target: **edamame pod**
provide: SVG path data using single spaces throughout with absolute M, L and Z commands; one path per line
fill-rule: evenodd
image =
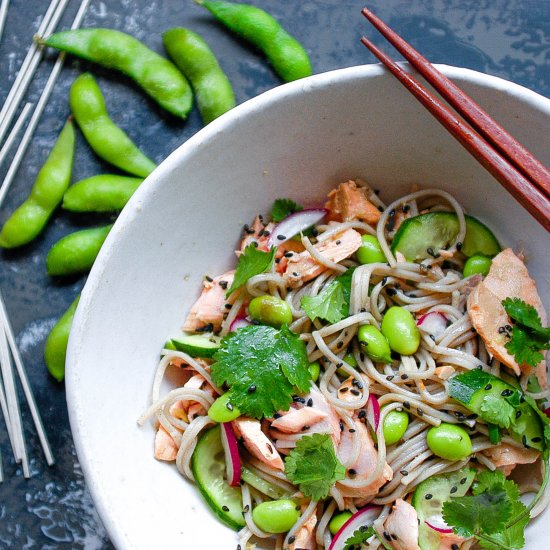
M 190 81 L 196 96 L 197 104 L 202 116 L 203 122 L 207 124 L 236 105 L 233 89 L 226 75 L 221 68 L 211 49 L 201 36 L 185 28 L 175 28 L 164 32 L 163 37 L 163 43 L 169 56 L 183 73 Z
M 299 42 L 285 31 L 274 18 L 263 10 L 252 5 L 213 0 L 195 0 L 211 12 L 218 20 L 231 30 L 264 52 L 276 72 L 283 80 L 287 82 L 308 76 L 312 74 L 311 63 L 307 53 Z
M 178 69 L 168 60 L 151 50 L 138 40 L 128 34 L 112 29 L 94 28 L 57 32 L 40 43 L 64 51 L 93 62 L 105 67 L 118 70 L 130 77 L 151 97 L 162 107 L 171 113 L 185 119 L 192 106 L 192 92 L 188 82 Z
M 64 237 L 55 243 L 48 253 L 46 260 L 47 273 L 52 276 L 63 276 L 85 272 L 89 271 L 112 226 L 108 225 L 74 232 Z
M 91 177 L 80 181 L 72 185 L 64 194 L 63 199 L 62 208 L 69 211 L 76 212 L 111 212 L 121 210 L 144 179 L 110 174 L 104 174 Z
M 68 340 L 73 320 L 74 314 L 80 298 L 79 294 L 70 306 L 53 327 L 46 340 L 44 351 L 44 357 L 48 371 L 57 381 L 61 382 L 64 379 L 66 355 Z
M 74 152 L 75 133 L 73 123 L 69 120 L 65 125 L 47 159 L 38 174 L 35 182 L 28 197 L 13 213 L 5 223 L 0 233 L 0 246 L 4 248 L 13 248 L 29 243 L 40 234 L 55 209 L 61 201 L 64 193 L 70 184 Z
M 113 165 L 131 174 L 138 176 L 145 177 L 151 173 L 156 166 L 154 162 L 143 154 L 124 131 L 117 126 L 109 117 L 102 92 L 91 74 L 85 72 L 75 80 L 70 90 L 69 98 L 71 110 L 88 143 L 97 155 Z

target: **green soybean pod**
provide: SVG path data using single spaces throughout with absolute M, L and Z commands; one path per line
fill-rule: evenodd
M 74 232 L 64 237 L 55 243 L 49 251 L 46 258 L 46 265 L 48 274 L 52 276 L 63 276 L 86 272 L 91 268 L 96 257 L 112 226 L 112 225 L 82 230 Z
M 207 124 L 236 105 L 233 89 L 229 80 L 221 68 L 213 52 L 201 36 L 185 28 L 175 28 L 164 32 L 163 37 L 163 43 L 170 58 L 189 80 L 195 93 L 196 100 L 204 123 Z
M 178 117 L 185 118 L 191 109 L 192 105 L 192 92 L 189 84 L 181 73 L 170 61 L 151 50 L 138 40 L 128 34 L 112 29 L 94 28 L 58 32 L 39 42 L 46 45 L 96 63 L 104 67 L 118 70 L 130 77 L 151 97 L 162 107 Z
M 44 351 L 44 357 L 48 371 L 57 381 L 61 382 L 64 379 L 66 355 L 68 340 L 73 320 L 74 314 L 80 298 L 79 294 L 70 306 L 53 327 L 46 340 Z
M 76 78 L 70 90 L 69 98 L 71 110 L 87 141 L 96 154 L 108 162 L 124 171 L 137 176 L 146 177 L 154 170 L 156 164 L 142 153 L 125 132 L 114 123 L 109 117 L 102 92 L 92 75 L 87 72 Z
M 70 184 L 74 153 L 75 134 L 73 123 L 69 120 L 64 126 L 46 161 L 40 170 L 28 197 L 13 213 L 4 224 L 0 233 L 0 246 L 4 248 L 13 248 L 29 243 L 40 234 L 55 209 L 61 201 L 64 193 Z
M 112 212 L 121 210 L 126 204 L 132 195 L 144 179 L 110 174 L 104 174 L 88 178 L 75 183 L 66 191 L 63 197 L 62 208 L 72 212 Z
M 195 0 L 211 12 L 218 20 L 232 31 L 264 52 L 276 72 L 283 81 L 287 82 L 308 76 L 312 74 L 311 63 L 309 57 L 303 47 L 295 38 L 288 34 L 272 16 L 263 10 L 254 6 L 246 4 L 212 0 Z

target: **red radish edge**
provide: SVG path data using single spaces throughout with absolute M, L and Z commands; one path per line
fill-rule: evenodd
M 222 445 L 224 449 L 226 466 L 227 479 L 231 487 L 237 486 L 240 484 L 242 469 L 241 461 L 239 456 L 237 440 L 230 422 L 221 424 L 221 437 Z
M 268 248 L 279 245 L 285 242 L 309 227 L 318 223 L 327 215 L 328 210 L 323 208 L 308 209 L 293 213 L 288 216 L 277 225 L 272 232 L 267 242 Z
M 453 530 L 447 526 L 448 527 L 442 528 L 444 527 L 439 527 L 427 521 L 425 521 L 426 525 L 436 532 L 448 534 L 453 532 Z
M 447 327 L 448 318 L 445 315 L 437 311 L 434 311 L 423 315 L 418 319 L 417 324 L 418 327 L 422 328 L 422 330 L 437 338 L 439 336 L 444 332 Z
M 380 406 L 378 401 L 376 397 L 372 394 L 370 394 L 367 403 L 367 419 L 369 423 L 375 432 L 378 430 L 380 418 Z
M 236 317 L 231 324 L 229 330 L 231 332 L 233 332 L 241 328 L 243 328 L 250 325 L 251 323 L 246 317 L 241 315 Z
M 340 529 L 335 535 L 330 545 L 328 550 L 344 550 L 346 541 L 356 530 L 363 526 L 369 527 L 376 520 L 380 514 L 381 510 L 381 506 L 368 506 L 361 509 L 352 516 Z
M 550 407 L 549 407 L 545 409 L 544 412 L 546 415 L 546 416 L 550 418 Z

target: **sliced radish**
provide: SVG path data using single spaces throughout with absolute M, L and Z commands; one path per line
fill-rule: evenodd
M 367 402 L 366 411 L 366 417 L 373 430 L 376 432 L 378 430 L 380 418 L 380 406 L 378 401 L 376 397 L 372 394 L 370 394 Z
M 222 445 L 224 449 L 225 457 L 227 479 L 230 485 L 234 487 L 240 484 L 242 468 L 241 462 L 238 450 L 237 440 L 233 430 L 232 424 L 229 422 L 221 424 L 221 437 Z
M 362 527 L 370 527 L 379 516 L 382 509 L 380 506 L 368 506 L 361 509 L 352 516 L 341 528 L 335 535 L 329 547 L 329 550 L 344 550 L 346 541 L 354 534 L 354 532 Z
M 545 409 L 544 412 L 546 415 L 546 416 L 550 418 L 550 407 L 549 407 Z
M 251 323 L 248 319 L 247 317 L 241 315 L 236 317 L 234 321 L 231 324 L 229 330 L 230 332 L 234 332 L 239 329 L 251 325 Z
M 426 525 L 436 532 L 440 533 L 452 533 L 453 531 L 446 523 L 441 516 L 434 516 L 430 518 L 430 521 L 425 521 Z
M 437 338 L 446 330 L 448 321 L 447 317 L 440 312 L 434 311 L 421 316 L 417 322 L 417 326 L 424 332 Z
M 278 224 L 271 233 L 267 243 L 268 248 L 280 245 L 309 227 L 318 223 L 327 215 L 328 210 L 323 208 L 311 209 L 304 210 L 291 214 Z

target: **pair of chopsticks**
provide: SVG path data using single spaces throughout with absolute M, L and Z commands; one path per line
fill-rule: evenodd
M 431 113 L 502 185 L 546 230 L 550 232 L 550 171 L 484 111 L 464 92 L 441 73 L 424 57 L 373 13 L 365 7 L 361 12 L 373 25 L 409 62 L 442 97 L 459 113 L 460 117 L 374 44 L 364 36 L 361 41 L 389 70 Z

